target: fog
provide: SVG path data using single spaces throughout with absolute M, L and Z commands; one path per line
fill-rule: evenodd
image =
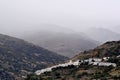
M 68 28 L 72 30 L 79 31 L 83 31 L 88 28 L 93 27 L 97 27 L 101 28 L 102 27 L 104 28 L 113 30 L 117 32 L 117 31 L 119 32 L 118 28 L 120 27 L 120 5 L 119 6 L 120 0 L 0 0 L 0 33 L 6 34 L 19 37 L 19 36 L 23 35 L 28 32 L 31 32 L 35 30 L 41 29 L 44 26 L 39 26 L 42 24 L 48 24 L 57 25 L 63 27 Z M 55 28 L 54 30 L 56 30 Z

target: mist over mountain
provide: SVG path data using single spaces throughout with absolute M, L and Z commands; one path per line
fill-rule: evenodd
M 120 25 L 116 25 L 118 26 L 111 27 L 110 30 L 112 31 L 120 34 Z
M 36 69 L 40 69 L 45 68 L 54 64 L 58 63 L 67 59 L 66 56 L 70 58 L 82 52 L 90 49 L 90 50 L 107 41 L 120 40 L 120 0 L 0 0 L 0 80 L 14 80 L 15 77 L 24 77 L 24 74 L 27 75 L 27 73 L 32 72 Z M 112 49 L 114 53 L 118 47 L 115 47 L 115 51 Z M 75 76 L 76 75 L 71 75 L 71 77 Z M 68 78 L 67 80 L 72 80 Z M 22 80 L 20 79 L 15 79 L 18 80 Z M 94 70 L 96 70 L 95 67 Z
M 24 35 L 24 36 L 23 40 L 24 39 L 35 44 L 43 47 L 48 49 L 49 50 L 53 51 L 57 53 L 68 57 L 72 57 L 82 51 L 94 48 L 95 47 L 100 43 L 96 41 L 91 39 L 83 33 L 78 33 L 70 29 L 54 25 L 44 24 L 45 25 L 40 25 L 40 27 L 43 27 L 35 32 L 36 31 L 32 31 L 35 33 L 31 33 L 27 35 Z M 47 26 L 47 30 L 46 28 Z
M 92 39 L 103 43 L 107 41 L 113 41 L 120 40 L 120 36 L 119 32 L 118 34 L 116 30 L 116 32 L 109 29 L 101 28 L 90 28 L 86 30 L 86 34 Z M 119 31 L 119 28 L 118 29 Z

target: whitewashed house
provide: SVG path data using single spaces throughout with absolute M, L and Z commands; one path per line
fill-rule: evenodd
M 83 61 L 88 62 L 101 62 L 103 60 L 99 58 L 90 58 Z
M 97 65 L 102 66 L 111 66 L 112 65 L 114 67 L 118 66 L 114 63 L 105 62 L 101 62 Z
M 39 75 L 45 72 L 49 72 L 52 71 L 52 67 L 49 68 L 38 70 L 34 73 L 37 75 Z
M 120 55 L 118 55 L 117 58 L 120 58 Z
M 103 60 L 106 61 L 111 57 L 103 57 Z

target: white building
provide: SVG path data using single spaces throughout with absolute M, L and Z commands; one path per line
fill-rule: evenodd
M 106 61 L 111 57 L 103 57 L 103 60 Z
M 120 55 L 118 55 L 117 58 L 120 58 Z
M 52 67 L 49 68 L 38 70 L 34 73 L 37 75 L 39 75 L 45 72 L 49 72 L 52 71 Z
M 114 67 L 118 66 L 114 63 L 105 62 L 101 62 L 100 61 L 99 66 L 111 66 L 112 65 Z
M 99 58 L 90 58 L 86 60 L 83 61 L 88 62 L 101 62 L 103 60 Z

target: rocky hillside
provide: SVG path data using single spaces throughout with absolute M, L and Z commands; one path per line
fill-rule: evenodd
M 33 72 L 38 69 L 41 69 L 47 67 L 48 65 L 52 65 L 60 62 L 65 60 L 67 58 L 65 57 L 64 57 L 53 52 L 49 51 L 48 50 L 38 46 L 34 45 L 23 40 L 12 37 L 5 35 L 0 34 L 0 80 L 15 80 L 15 77 L 18 80 L 19 80 L 20 77 L 20 80 L 21 80 L 21 77 L 23 77 L 27 75 L 28 73 Z
M 59 67 L 52 68 L 52 70 L 50 71 L 45 72 L 38 75 L 32 74 L 28 76 L 25 80 L 34 80 L 32 79 L 39 80 L 120 80 L 120 73 L 119 75 L 120 71 L 120 41 L 114 41 L 110 42 L 107 42 L 104 44 L 92 50 L 83 52 L 71 59 L 74 61 L 73 64 L 70 62 L 63 64 L 62 63 L 60 67 L 58 64 Z M 78 63 L 76 66 L 76 62 Z M 79 59 L 79 63 L 78 61 Z

